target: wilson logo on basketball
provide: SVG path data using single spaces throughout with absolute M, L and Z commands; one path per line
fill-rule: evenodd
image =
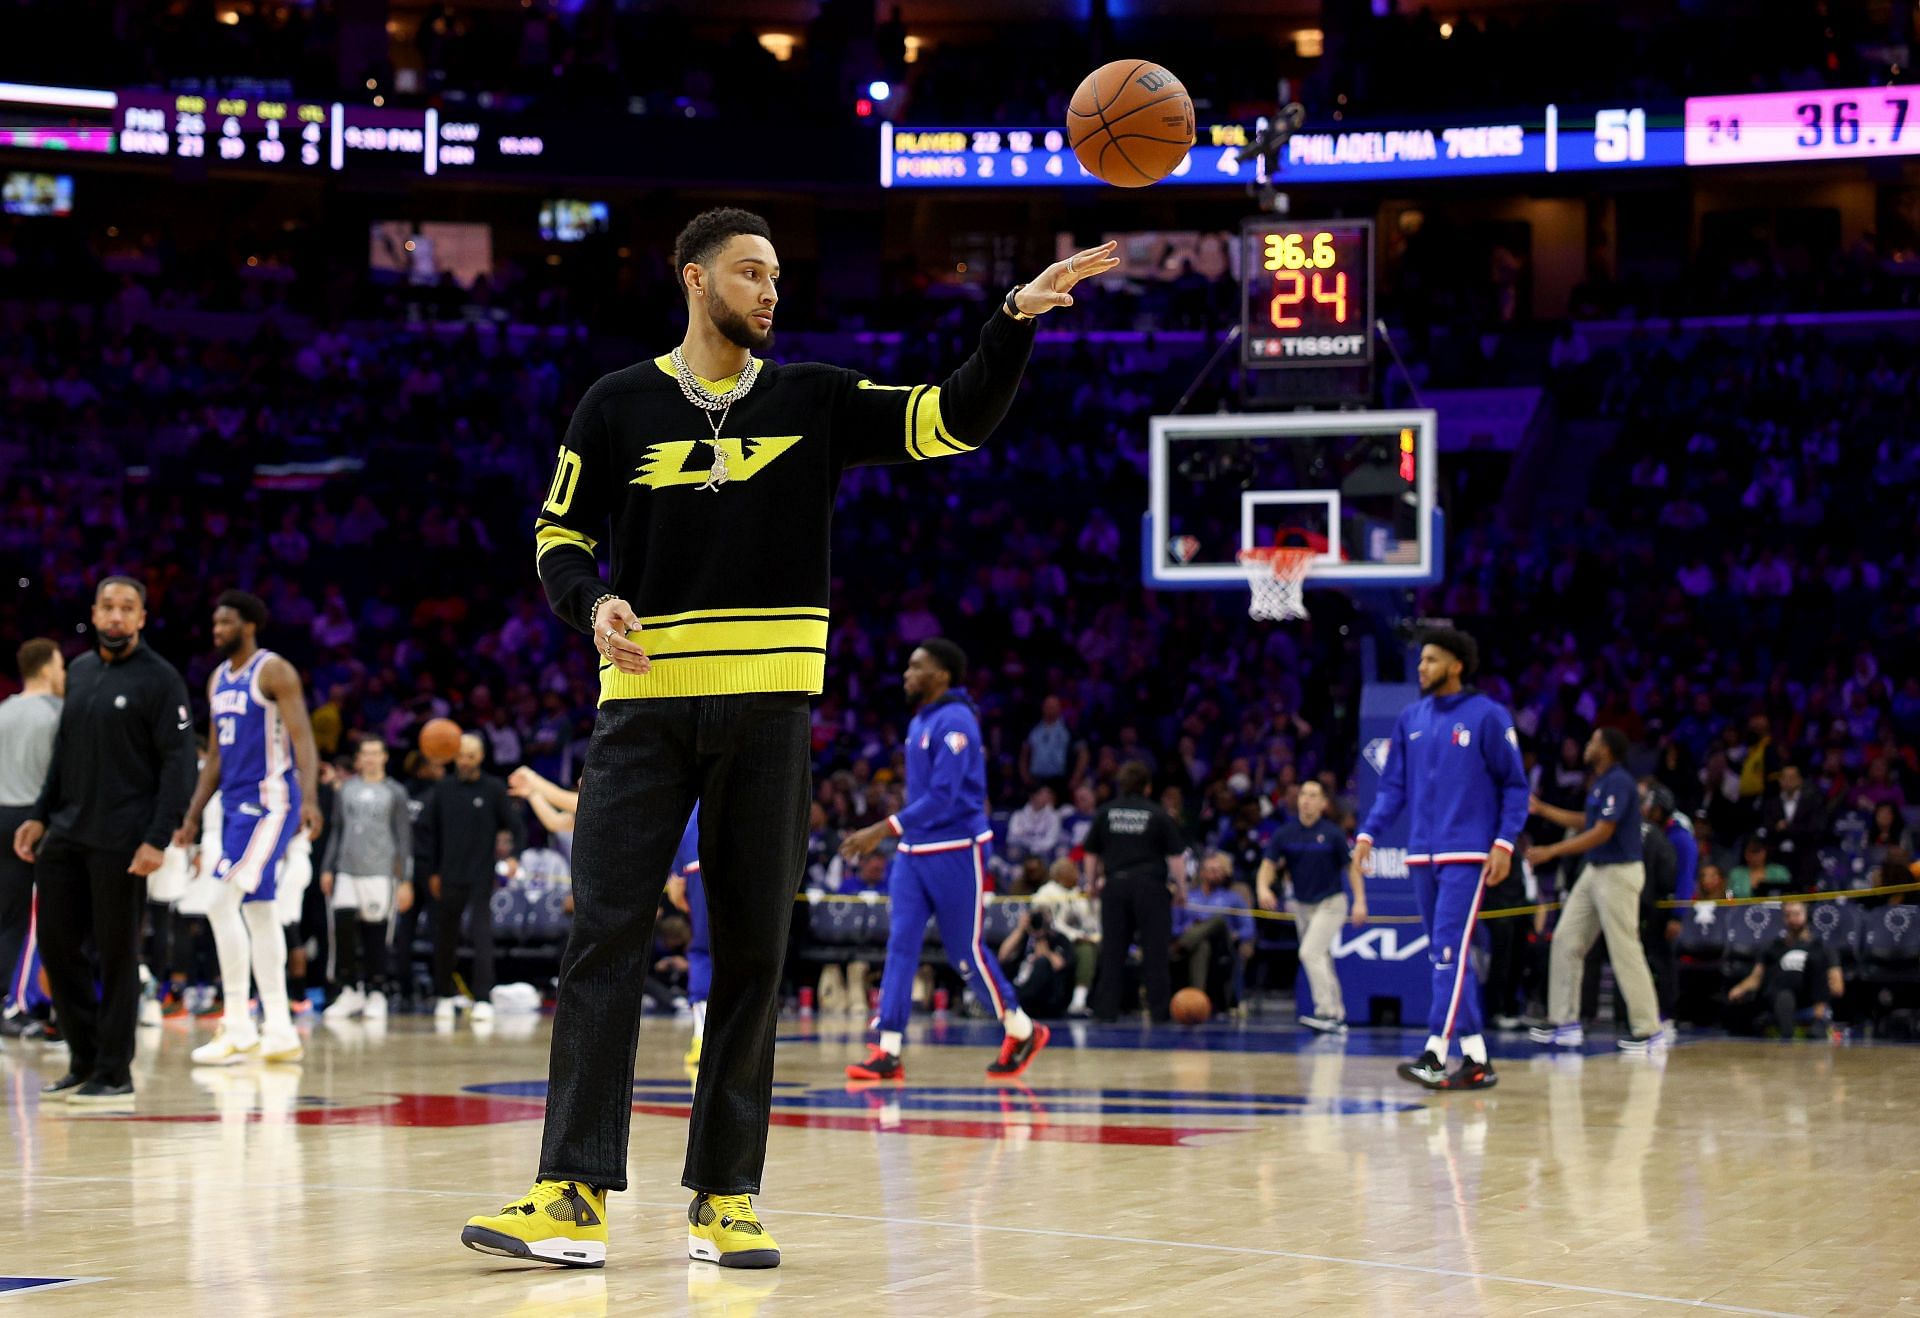
M 1154 92 L 1179 81 L 1171 73 L 1163 69 L 1153 69 L 1135 79 L 1136 84 L 1146 91 Z

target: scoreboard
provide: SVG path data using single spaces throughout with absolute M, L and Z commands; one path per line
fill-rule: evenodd
M 123 92 L 116 110 L 118 151 L 126 155 L 202 160 L 304 171 L 326 167 L 330 110 L 327 104 L 284 99 L 147 92 Z
M 429 176 L 470 171 L 517 172 L 542 165 L 548 143 L 519 123 L 507 126 L 470 114 L 445 113 L 435 108 L 390 108 L 332 102 L 138 91 L 120 92 L 113 125 L 116 148 L 122 155 L 262 169 L 280 173 L 333 171 L 416 173 Z
M 1312 222 L 1262 219 L 1247 222 L 1242 228 L 1242 363 L 1252 367 L 1369 367 L 1373 360 L 1373 223 L 1367 219 Z
M 1080 165 L 1060 128 L 945 128 L 922 131 L 881 123 L 881 187 L 1030 187 L 1099 185 L 1102 181 Z M 1199 127 L 1194 146 L 1160 185 L 1203 184 L 1218 186 L 1264 181 L 1264 168 L 1259 161 L 1240 162 L 1239 151 L 1253 140 L 1245 125 L 1230 123 Z

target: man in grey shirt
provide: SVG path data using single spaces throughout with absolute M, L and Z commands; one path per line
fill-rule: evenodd
M 53 750 L 66 683 L 65 659 L 54 641 L 38 637 L 20 645 L 16 658 L 24 690 L 0 703 L 0 837 L 9 838 L 30 815 L 44 785 Z M 13 984 L 31 920 L 34 869 L 7 846 L 0 849 L 0 986 L 0 997 L 4 997 Z M 7 1014 L 16 1025 L 20 1004 L 14 1003 Z
M 343 782 L 335 794 L 333 815 L 321 864 L 320 882 L 333 910 L 335 963 L 332 976 L 341 991 L 323 1015 L 329 1020 L 347 1020 L 357 1015 L 384 1020 L 389 1007 L 383 987 L 388 975 L 388 942 L 393 915 L 410 907 L 413 895 L 408 880 L 412 827 L 408 796 L 401 786 L 385 774 L 389 751 L 379 737 L 365 737 L 358 745 L 355 761 L 356 776 Z

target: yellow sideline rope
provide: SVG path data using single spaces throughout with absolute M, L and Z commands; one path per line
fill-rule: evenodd
M 1667 900 L 1656 903 L 1661 909 L 1690 909 L 1704 901 L 1716 906 L 1742 906 L 1788 902 L 1822 902 L 1920 892 L 1920 881 L 1849 891 L 1787 894 L 1775 897 Z M 888 900 L 883 893 L 835 894 L 801 892 L 795 900 L 801 903 L 880 904 Z M 1562 903 L 1553 902 L 1482 911 L 1477 918 L 1481 921 L 1526 916 L 1558 910 Z M 1260 920 L 1292 922 L 1297 919 L 1292 912 L 1255 909 L 1208 907 L 1209 914 L 1247 917 Z M 1419 915 L 1369 915 L 1367 924 L 1420 924 Z M 1027 904 L 1034 899 L 1030 896 L 992 894 L 989 899 L 995 903 Z

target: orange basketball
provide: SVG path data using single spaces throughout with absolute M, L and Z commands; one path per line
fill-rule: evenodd
M 1194 105 L 1180 80 L 1167 69 L 1146 60 L 1120 60 L 1105 65 L 1089 74 L 1072 96 L 1067 117 L 1068 140 L 1080 163 L 1090 172 L 1112 185 L 1130 188 L 1148 186 L 1175 171 L 1195 141 Z
M 1184 1025 L 1203 1024 L 1210 1019 L 1212 1012 L 1210 999 L 1202 989 L 1188 987 L 1182 989 L 1173 995 L 1171 1002 L 1171 1014 L 1174 1021 Z
M 457 755 L 463 733 L 459 724 L 447 717 L 431 719 L 422 729 L 419 736 L 419 749 L 428 759 L 443 763 L 450 761 Z

